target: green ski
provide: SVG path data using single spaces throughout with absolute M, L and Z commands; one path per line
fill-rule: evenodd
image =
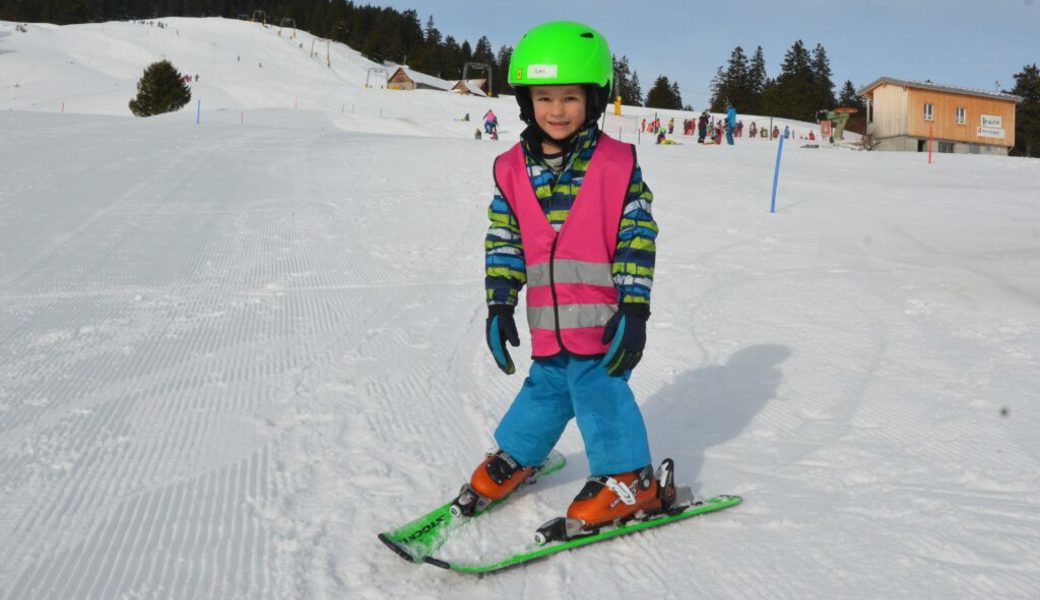
M 542 477 L 558 471 L 563 468 L 566 462 L 564 456 L 554 450 L 539 470 L 532 474 L 528 481 L 507 497 L 489 504 L 485 510 L 471 517 L 453 515 L 451 511 L 453 500 L 412 521 L 389 531 L 378 534 L 379 540 L 407 561 L 421 563 L 440 548 L 452 532 L 456 531 L 470 520 L 488 512 Z
M 566 540 L 551 542 L 542 546 L 533 544 L 522 551 L 513 554 L 507 558 L 480 563 L 474 562 L 455 562 L 438 559 L 432 556 L 432 552 L 424 558 L 425 563 L 463 573 L 489 573 L 519 565 L 563 551 L 650 528 L 659 526 L 736 506 L 742 502 L 741 496 L 721 495 L 712 498 L 697 500 L 678 511 L 674 510 L 649 517 L 645 520 L 632 521 L 616 527 L 600 528 L 597 532 Z

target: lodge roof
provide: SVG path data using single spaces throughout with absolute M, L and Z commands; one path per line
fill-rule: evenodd
M 412 81 L 418 84 L 422 84 L 429 87 L 446 91 L 450 90 L 452 86 L 451 82 L 417 71 L 413 70 L 406 66 L 399 66 L 390 77 L 391 80 L 399 71 Z
M 453 82 L 452 91 L 465 91 L 471 94 L 481 96 L 485 96 L 487 95 L 482 88 L 486 83 L 488 79 L 480 79 L 460 80 Z
M 888 77 L 882 77 L 856 91 L 857 95 L 863 97 L 867 96 L 872 90 L 883 84 L 888 84 L 912 88 L 924 89 L 966 95 L 975 96 L 1018 103 L 1023 101 L 1022 97 L 1012 94 L 939 84 L 928 81 L 920 81 L 904 80 Z

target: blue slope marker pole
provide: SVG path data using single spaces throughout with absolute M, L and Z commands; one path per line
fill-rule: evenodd
M 197 117 L 196 124 L 199 125 L 200 123 L 201 103 L 201 99 L 198 100 L 197 109 Z
M 776 161 L 772 191 L 771 213 L 775 213 L 776 209 L 776 198 L 778 182 L 779 171 L 784 142 L 784 138 L 781 134 L 779 141 L 777 156 Z

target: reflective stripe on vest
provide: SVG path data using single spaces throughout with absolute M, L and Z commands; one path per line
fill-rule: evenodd
M 554 230 L 535 195 L 528 173 L 522 147 L 519 143 L 496 159 L 494 170 L 496 182 L 519 223 L 523 245 L 527 276 L 527 314 L 532 337 L 532 356 L 537 357 L 553 356 L 564 350 L 576 355 L 593 356 L 605 353 L 610 346 L 601 341 L 605 324 L 617 310 L 618 296 L 611 271 L 625 198 L 635 164 L 634 147 L 617 141 L 601 133 L 576 198 L 559 233 Z

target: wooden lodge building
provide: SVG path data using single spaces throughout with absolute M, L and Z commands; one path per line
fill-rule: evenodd
M 882 77 L 856 92 L 867 101 L 866 132 L 875 138 L 877 150 L 912 151 L 927 151 L 929 136 L 933 139 L 932 151 L 950 153 L 993 154 L 1006 155 L 1015 143 L 1015 108 L 1022 98 L 1015 95 Z
M 413 70 L 406 66 L 399 66 L 387 80 L 387 89 L 404 90 L 427 89 L 454 92 L 465 95 L 488 96 L 487 79 L 475 79 L 452 81 L 445 80 Z
M 428 89 L 444 91 L 449 91 L 452 86 L 450 82 L 413 70 L 405 66 L 399 66 L 387 80 L 387 89 L 407 90 L 424 89 Z

